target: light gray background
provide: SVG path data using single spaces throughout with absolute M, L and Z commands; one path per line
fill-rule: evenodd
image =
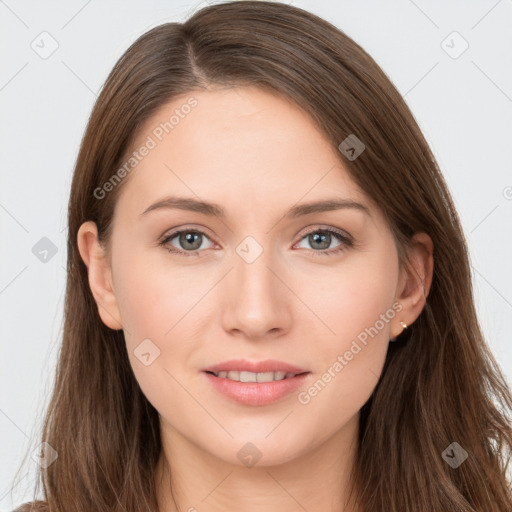
M 28 1 L 0 0 L 0 40 L 2 47 L 0 94 L 2 152 L 0 156 L 0 220 L 2 232 L 0 278 L 1 345 L 0 360 L 0 509 L 7 512 L 31 496 L 35 463 L 29 456 L 38 444 L 38 433 L 51 387 L 61 330 L 66 260 L 66 211 L 71 176 L 80 141 L 96 95 L 117 59 L 140 34 L 161 23 L 184 20 L 192 11 L 208 2 L 146 1 Z M 351 36 L 376 59 L 408 102 L 436 156 L 452 192 L 468 241 L 472 260 L 476 303 L 485 334 L 510 383 L 512 376 L 512 345 L 509 338 L 512 327 L 512 200 L 511 145 L 512 109 L 512 4 L 511 0 L 459 1 L 296 1 L 290 2 L 326 18 Z M 46 262 L 40 261 L 31 250 L 42 237 L 49 237 L 58 252 Z M 50 36 L 39 36 L 45 30 L 58 44 L 57 50 L 44 60 L 30 46 L 51 48 Z M 9 489 L 25 455 L 21 478 L 12 497 Z M 457 31 L 470 47 L 455 59 L 464 42 L 451 32 Z

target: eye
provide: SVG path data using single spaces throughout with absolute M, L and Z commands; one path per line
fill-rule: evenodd
M 197 256 L 200 249 L 206 249 L 210 247 L 204 247 L 204 241 L 209 239 L 206 234 L 200 231 L 191 229 L 185 229 L 176 231 L 166 236 L 159 244 L 166 247 L 168 251 L 183 256 Z M 176 243 L 180 245 L 177 247 L 172 243 L 176 239 Z
M 353 246 L 353 241 L 349 235 L 333 229 L 318 229 L 318 228 L 305 234 L 299 243 L 306 241 L 313 249 L 313 255 L 323 255 L 325 256 L 340 252 L 348 248 Z M 330 249 L 332 242 L 338 240 L 338 245 Z
M 354 243 L 350 235 L 332 228 L 320 229 L 318 228 L 303 235 L 299 244 L 305 241 L 312 247 L 312 254 L 328 256 L 342 251 L 353 246 Z M 182 229 L 173 232 L 163 238 L 159 245 L 164 246 L 169 252 L 174 253 L 180 256 L 198 256 L 200 250 L 210 248 L 211 246 L 205 246 L 204 242 L 211 239 L 203 232 L 193 229 Z M 330 249 L 332 243 L 338 241 L 337 245 Z

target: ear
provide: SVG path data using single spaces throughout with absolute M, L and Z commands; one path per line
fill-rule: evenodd
M 103 323 L 111 329 L 117 330 L 122 328 L 121 318 L 113 286 L 111 269 L 105 248 L 101 244 L 98 239 L 98 233 L 96 225 L 93 221 L 87 221 L 80 226 L 77 237 L 78 248 L 82 259 L 87 267 L 89 285 L 95 301 L 98 307 L 98 312 Z
M 433 273 L 433 243 L 430 237 L 425 233 L 419 232 L 412 237 L 408 251 L 408 260 L 402 269 L 399 281 L 396 298 L 402 306 L 400 312 L 394 317 L 391 329 L 391 337 L 392 339 L 399 335 L 404 329 L 400 322 L 404 322 L 408 327 L 417 319 L 424 307 L 431 286 Z

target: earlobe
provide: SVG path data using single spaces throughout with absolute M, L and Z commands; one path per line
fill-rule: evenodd
M 89 285 L 93 296 L 98 308 L 98 312 L 103 323 L 112 329 L 117 330 L 122 329 L 122 325 L 121 318 L 113 286 L 111 269 L 108 260 L 106 251 L 99 241 L 97 227 L 95 223 L 91 221 L 87 221 L 80 226 L 77 236 L 77 242 L 80 255 L 87 268 Z
M 404 329 L 404 325 L 409 326 L 417 319 L 424 307 L 430 290 L 433 274 L 433 243 L 430 237 L 425 233 L 421 232 L 415 234 L 411 240 L 408 252 L 408 258 L 407 265 L 403 268 L 399 287 L 397 295 L 397 299 L 403 307 L 400 313 L 395 317 L 395 321 L 392 327 L 392 339 L 400 334 Z

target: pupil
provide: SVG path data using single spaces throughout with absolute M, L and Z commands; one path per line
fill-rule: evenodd
M 322 246 L 320 247 L 316 247 L 320 249 L 325 249 L 329 247 L 330 243 L 330 234 L 328 233 L 316 233 L 312 235 L 310 235 L 313 239 L 312 247 L 313 246 L 314 248 L 314 243 L 318 243 Z
M 186 244 L 190 243 L 194 245 L 194 237 L 195 239 L 195 246 L 191 247 L 187 247 L 194 250 L 199 248 L 201 244 L 199 240 L 199 244 L 198 245 L 197 241 L 200 237 L 200 233 L 194 233 L 188 232 L 186 233 L 182 233 L 182 234 L 180 238 L 180 243 L 182 243 L 186 248 Z

